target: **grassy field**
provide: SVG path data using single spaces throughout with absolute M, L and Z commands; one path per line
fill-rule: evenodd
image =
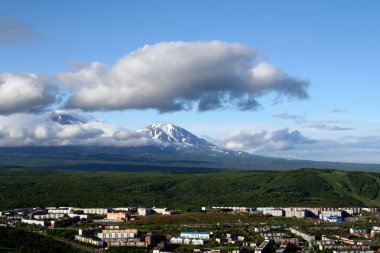
M 1 168 L 0 173 L 0 208 L 22 207 L 29 206 L 69 206 L 92 207 L 137 206 L 164 206 L 184 211 L 191 210 L 198 210 L 202 206 L 209 205 L 232 206 L 380 206 L 380 196 L 379 192 L 380 174 L 378 173 L 307 169 L 279 172 L 225 172 L 201 174 L 179 174 L 156 172 L 97 172 L 67 171 L 19 168 Z

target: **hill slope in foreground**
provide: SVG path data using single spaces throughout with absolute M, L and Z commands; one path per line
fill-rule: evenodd
M 380 173 L 306 169 L 289 171 L 263 172 L 256 171 L 248 172 L 227 172 L 200 174 L 175 174 L 159 172 L 95 172 L 50 170 L 23 168 L 0 168 L 0 209 L 14 207 L 37 206 L 71 206 L 94 207 L 137 206 L 164 206 L 173 208 L 198 210 L 201 206 L 208 205 L 247 206 L 380 206 Z

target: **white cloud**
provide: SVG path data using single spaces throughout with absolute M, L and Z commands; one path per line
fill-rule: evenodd
M 38 127 L 37 125 L 34 131 L 34 134 L 35 138 L 40 140 L 47 139 L 49 136 L 49 128 L 48 130 L 47 126 L 42 125 L 38 125 Z
M 23 128 L 18 126 L 13 127 L 9 127 L 9 126 L 4 129 L 6 130 L 5 132 L 6 136 L 12 139 L 19 140 L 21 140 L 25 138 L 26 136 L 26 129 Z
M 256 50 L 237 43 L 229 43 L 218 41 L 208 42 L 165 42 L 143 47 L 125 56 L 109 68 L 97 61 L 75 72 L 67 73 L 61 73 L 58 78 L 72 90 L 72 95 L 67 102 L 66 107 L 87 110 L 106 110 L 145 109 L 152 108 L 164 112 L 190 109 L 195 106 L 200 111 L 212 110 L 224 107 L 233 107 L 243 110 L 257 109 L 260 105 L 256 98 L 272 91 L 278 95 L 303 99 L 308 97 L 306 90 L 308 86 L 308 81 L 290 77 L 283 71 L 265 62 L 259 62 L 259 58 Z
M 8 116 L 0 116 L 0 146 L 4 147 L 11 146 L 59 146 L 70 145 L 127 146 L 156 145 L 156 143 L 150 137 L 127 130 L 115 125 L 105 123 L 94 118 L 78 115 L 78 118 L 88 118 L 84 123 L 63 125 L 53 121 L 51 118 L 53 114 L 47 113 L 42 115 L 22 114 L 16 114 Z M 75 116 L 75 113 L 70 114 Z
M 10 114 L 20 112 L 37 112 L 45 110 L 50 105 L 56 102 L 58 88 L 46 77 L 31 74 L 17 73 L 0 73 L 0 114 Z
M 56 137 L 57 137 L 61 139 L 88 139 L 93 138 L 102 134 L 104 132 L 100 129 L 85 128 L 80 125 L 66 125 L 60 129 L 56 132 Z
M 269 152 L 278 151 L 288 150 L 293 149 L 298 145 L 305 144 L 311 144 L 315 142 L 315 141 L 303 136 L 298 130 L 292 131 L 288 129 L 282 129 L 270 132 L 264 130 L 242 131 L 238 131 L 228 134 L 224 135 L 218 140 L 221 145 L 228 149 L 238 150 L 245 151 L 252 153 L 261 154 Z

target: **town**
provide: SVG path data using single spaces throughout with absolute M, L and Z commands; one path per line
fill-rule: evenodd
M 0 226 L 5 227 L 23 229 L 46 236 L 51 236 L 91 252 L 97 252 L 124 248 L 156 253 L 165 252 L 248 252 L 263 253 L 312 252 L 355 253 L 373 253 L 380 249 L 380 208 L 348 207 L 343 208 L 327 207 L 250 207 L 204 206 L 197 212 L 185 212 L 163 208 L 124 207 L 110 208 L 47 207 L 21 208 L 0 211 Z

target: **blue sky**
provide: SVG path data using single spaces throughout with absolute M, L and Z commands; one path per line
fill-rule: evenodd
M 108 69 L 125 56 L 146 45 L 156 45 L 160 43 L 182 41 L 186 43 L 207 42 L 216 40 L 227 43 L 237 43 L 259 52 L 253 60 L 265 62 L 279 69 L 290 77 L 309 81 L 308 99 L 300 99 L 291 95 L 282 96 L 276 101 L 277 89 L 256 97 L 261 107 L 246 111 L 228 107 L 200 112 L 195 109 L 161 113 L 154 109 L 134 109 L 130 106 L 114 109 L 100 109 L 94 108 L 87 112 L 110 123 L 132 130 L 154 122 L 172 122 L 202 136 L 207 136 L 221 145 L 232 148 L 240 148 L 250 152 L 268 155 L 306 159 L 337 161 L 380 163 L 380 131 L 380 113 L 376 104 L 380 97 L 380 32 L 380 3 L 376 1 L 172 1 L 36 1 L 0 0 L 0 34 L 0 73 L 31 73 L 47 77 L 57 83 L 63 82 L 57 77 L 61 73 L 74 73 L 94 62 L 100 62 Z M 4 114 L 0 120 L 4 124 L 11 117 L 26 110 Z M 251 142 L 239 143 L 237 136 L 252 138 Z M 308 141 L 294 137 L 295 131 Z M 63 93 L 67 92 L 64 85 L 58 84 Z M 287 133 L 280 136 L 279 131 L 285 129 Z M 264 141 L 275 144 L 263 146 Z M 54 104 L 50 107 L 59 109 L 58 105 Z M 43 104 L 49 105 L 47 98 Z

